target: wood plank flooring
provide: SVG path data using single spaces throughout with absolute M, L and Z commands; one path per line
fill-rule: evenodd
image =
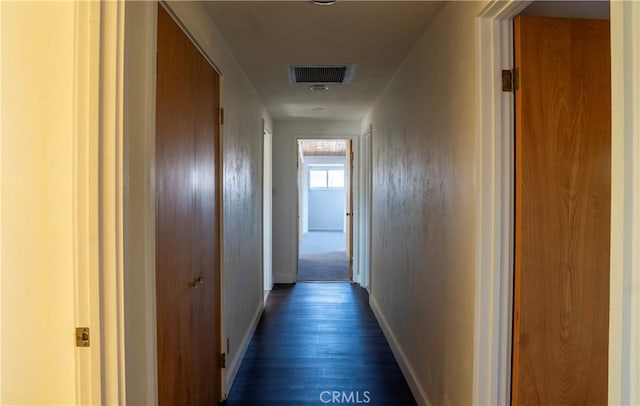
M 251 341 L 227 400 L 227 405 L 283 405 L 328 404 L 416 405 L 413 396 L 368 303 L 368 293 L 363 289 L 351 283 L 299 283 L 294 285 L 276 285 L 271 293 L 261 320 Z

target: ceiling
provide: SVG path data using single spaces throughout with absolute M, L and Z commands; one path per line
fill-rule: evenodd
M 339 1 L 331 6 L 317 6 L 306 0 L 280 1 L 210 1 L 204 3 L 214 22 L 274 119 L 296 118 L 359 119 L 367 112 L 392 76 L 426 29 L 442 3 L 433 1 Z M 311 92 L 308 84 L 291 84 L 289 78 L 289 65 L 356 65 L 350 84 L 329 85 L 329 91 Z
M 522 11 L 521 15 L 536 16 L 571 18 L 609 19 L 610 2 L 607 0 L 603 1 L 599 0 L 573 0 L 571 1 L 534 1 Z
M 345 156 L 346 154 L 347 140 L 320 140 L 306 139 L 298 142 L 300 142 L 303 156 Z

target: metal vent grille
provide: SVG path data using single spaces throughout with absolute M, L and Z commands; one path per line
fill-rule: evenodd
M 290 79 L 291 83 L 349 83 L 352 75 L 353 70 L 353 66 L 290 66 Z

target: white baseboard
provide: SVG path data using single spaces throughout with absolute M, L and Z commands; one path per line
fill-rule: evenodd
M 266 302 L 266 298 L 270 291 L 265 293 L 265 298 L 255 313 L 250 325 L 242 339 L 238 350 L 235 356 L 228 365 L 226 369 L 226 383 L 225 392 L 226 390 L 225 398 L 226 398 L 234 381 L 251 339 L 253 336 L 264 309 L 264 303 Z
M 381 327 L 386 338 L 390 346 L 395 358 L 399 365 L 416 401 L 418 405 L 428 406 L 432 405 L 424 389 L 416 377 L 416 375 L 407 357 L 391 329 L 387 321 L 377 303 L 372 295 L 369 295 L 369 303 L 372 310 Z

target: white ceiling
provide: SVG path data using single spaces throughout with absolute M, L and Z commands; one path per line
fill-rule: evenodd
M 573 0 L 571 1 L 534 1 L 520 14 L 531 16 L 557 17 L 566 18 L 579 18 L 602 19 L 609 19 L 610 2 L 607 0 L 603 1 L 599 0 Z
M 210 1 L 205 4 L 218 29 L 231 49 L 274 119 L 297 118 L 360 119 L 368 110 L 398 67 L 408 54 L 434 17 L 442 3 L 433 1 L 340 1 L 332 6 L 317 6 L 306 0 L 282 1 Z M 306 84 L 290 84 L 288 66 L 293 65 L 356 65 L 355 73 L 350 84 L 330 85 L 330 91 L 312 93 Z

